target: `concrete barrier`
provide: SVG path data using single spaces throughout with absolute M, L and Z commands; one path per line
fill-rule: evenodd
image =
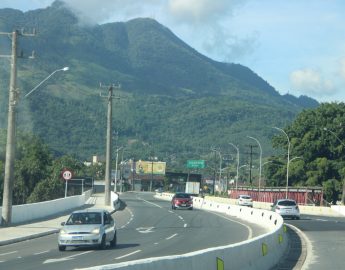
M 345 216 L 345 206 L 343 205 L 332 205 L 331 207 L 333 211 L 334 211 L 342 215 L 343 216 Z
M 188 269 L 205 270 L 228 269 L 241 269 L 245 270 L 264 269 L 270 269 L 277 264 L 287 248 L 288 244 L 286 229 L 281 216 L 273 212 L 265 210 L 238 206 L 196 197 L 193 200 L 193 207 L 223 213 L 240 218 L 247 221 L 262 225 L 269 229 L 268 233 L 259 236 L 239 243 L 223 246 L 205 249 L 181 255 L 165 256 L 138 260 L 109 265 L 98 266 L 84 269 L 94 269 L 92 270 L 105 269 L 148 270 L 165 270 Z M 171 200 L 173 194 L 163 193 L 158 193 L 155 197 L 166 200 Z
M 48 201 L 36 203 L 20 205 L 16 205 L 12 206 L 12 223 L 15 224 L 27 222 L 34 220 L 48 217 L 82 206 L 91 195 L 93 190 L 89 190 L 80 195 Z

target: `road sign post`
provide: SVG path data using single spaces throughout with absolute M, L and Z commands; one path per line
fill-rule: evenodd
M 73 177 L 73 173 L 72 171 L 68 169 L 64 169 L 62 172 L 62 177 L 65 181 L 65 198 L 67 197 L 68 181 L 69 180 Z

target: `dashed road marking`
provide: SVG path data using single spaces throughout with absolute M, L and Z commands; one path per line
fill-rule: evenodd
M 15 253 L 19 252 L 17 251 L 11 251 L 13 252 L 9 252 L 0 254 L 0 256 L 3 256 Z
M 139 252 L 141 252 L 141 250 L 137 250 L 137 251 L 132 252 L 122 256 L 115 258 L 117 260 L 130 256 L 135 254 Z
M 166 240 L 169 240 L 173 238 L 178 235 L 177 233 L 172 235 L 171 236 L 166 238 Z

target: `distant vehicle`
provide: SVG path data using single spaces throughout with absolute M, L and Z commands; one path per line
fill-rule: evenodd
M 176 193 L 173 197 L 171 201 L 171 206 L 173 210 L 178 209 L 186 209 L 193 210 L 193 200 L 191 196 L 189 194 L 185 193 Z
M 116 224 L 114 220 L 111 216 L 108 211 L 100 209 L 85 209 L 87 210 L 74 211 L 70 216 L 66 222 L 62 222 L 61 225 L 64 227 L 60 229 L 58 240 L 58 247 L 60 251 L 64 251 L 67 246 L 95 246 L 101 249 L 106 249 L 106 243 L 110 242 L 111 247 L 115 247 L 117 242 Z
M 155 192 L 162 193 L 163 192 L 163 188 L 162 187 L 158 187 L 160 188 L 155 189 Z
M 276 201 L 275 201 L 273 205 L 271 205 L 271 210 L 281 215 L 283 218 L 300 219 L 300 213 L 299 208 L 295 200 L 287 199 L 280 199 Z
M 239 195 L 237 203 L 238 205 L 243 206 L 253 207 L 253 201 L 251 197 L 252 196 L 246 195 Z
M 185 193 L 196 195 L 198 195 L 200 191 L 200 183 L 198 182 L 186 182 L 185 191 Z

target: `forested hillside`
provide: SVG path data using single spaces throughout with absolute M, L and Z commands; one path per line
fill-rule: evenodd
M 221 147 L 227 150 L 229 141 L 244 146 L 250 144 L 246 136 L 255 136 L 262 142 L 264 156 L 272 154 L 270 139 L 274 133 L 272 126 L 285 127 L 302 109 L 319 106 L 316 101 L 307 97 L 282 96 L 264 80 L 248 68 L 238 64 L 216 62 L 202 55 L 179 39 L 168 29 L 154 20 L 141 18 L 125 22 L 118 22 L 101 25 L 81 26 L 74 14 L 64 7 L 61 2 L 55 1 L 51 7 L 25 12 L 9 9 L 0 9 L 0 31 L 5 32 L 24 28 L 27 32 L 35 28 L 39 31 L 36 37 L 20 37 L 19 49 L 23 51 L 24 59 L 18 59 L 18 86 L 21 98 L 18 103 L 17 123 L 20 130 L 30 131 L 39 136 L 57 155 L 70 154 L 81 159 L 90 159 L 92 155 L 105 155 L 106 101 L 99 93 L 107 94 L 107 89 L 99 88 L 100 82 L 107 86 L 113 83 L 121 85 L 121 90 L 114 92 L 120 99 L 114 99 L 113 135 L 116 140 L 113 147 L 120 145 L 126 146 L 126 157 L 146 158 L 153 154 L 162 160 L 173 154 L 183 161 L 188 158 L 195 158 L 209 152 L 211 146 Z M 10 65 L 9 60 L 1 57 L 0 90 L 0 128 L 6 128 L 9 76 Z M 70 71 L 57 73 L 28 98 L 22 97 L 52 72 L 65 66 L 70 66 Z M 1 54 L 10 54 L 10 40 L 2 35 L 0 42 Z M 26 59 L 33 49 L 36 54 L 36 59 Z

